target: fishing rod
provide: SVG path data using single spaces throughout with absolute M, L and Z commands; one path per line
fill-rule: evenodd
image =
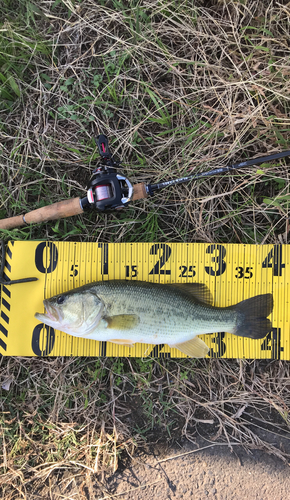
M 212 176 L 271 161 L 290 156 L 290 150 L 266 156 L 255 158 L 224 167 L 218 168 L 208 171 L 162 182 L 154 184 L 148 184 L 140 183 L 133 185 L 128 178 L 118 172 L 121 163 L 114 158 L 111 153 L 109 147 L 108 138 L 102 134 L 95 138 L 101 158 L 97 168 L 93 172 L 92 176 L 87 187 L 87 195 L 83 198 L 74 198 L 55 203 L 32 211 L 26 214 L 0 220 L 0 229 L 10 229 L 21 226 L 53 220 L 80 214 L 85 210 L 89 208 L 93 208 L 100 212 L 105 212 L 122 209 L 130 204 L 133 201 L 153 196 L 155 192 L 167 187 L 185 183 L 205 177 Z

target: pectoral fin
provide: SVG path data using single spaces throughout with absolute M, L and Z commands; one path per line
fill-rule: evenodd
M 104 318 L 107 323 L 107 329 L 122 330 L 130 330 L 134 328 L 139 324 L 140 320 L 140 319 L 138 315 L 128 315 L 125 314 L 121 315 L 117 315 L 109 317 Z
M 207 345 L 206 345 L 204 341 L 197 337 L 193 338 L 193 339 L 183 343 L 172 345 L 169 346 L 172 348 L 176 348 L 178 349 L 185 354 L 191 357 L 199 358 L 204 357 L 208 354 L 209 349 Z

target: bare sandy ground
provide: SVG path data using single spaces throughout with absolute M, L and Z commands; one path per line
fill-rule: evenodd
M 68 500 L 210 500 L 290 500 L 290 466 L 288 462 L 281 459 L 276 455 L 271 455 L 262 450 L 256 449 L 246 451 L 241 445 L 232 445 L 232 452 L 227 443 L 214 443 L 197 435 L 196 444 L 188 441 L 166 448 L 161 445 L 152 443 L 151 450 L 137 452 L 127 464 L 120 462 L 119 468 L 115 474 L 101 481 L 91 474 L 84 471 L 73 476 L 69 470 L 48 488 L 34 493 L 33 499 Z M 290 441 L 287 437 L 274 435 L 268 433 L 268 442 L 289 455 L 290 447 Z
M 212 445 L 201 439 L 198 447 L 190 443 L 179 449 L 170 450 L 164 455 L 143 455 L 136 457 L 130 467 L 117 473 L 108 480 L 107 487 L 110 494 L 96 490 L 96 498 L 101 499 L 117 498 L 129 500 L 174 499 L 192 500 L 235 500 L 239 499 L 262 500 L 285 500 L 290 499 L 290 468 L 288 464 L 259 450 L 254 450 L 249 454 L 240 446 L 235 446 L 232 453 L 226 445 Z

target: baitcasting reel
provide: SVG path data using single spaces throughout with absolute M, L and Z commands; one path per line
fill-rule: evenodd
M 87 198 L 82 200 L 83 209 L 88 204 L 100 211 L 106 211 L 114 209 L 120 209 L 129 204 L 133 195 L 133 187 L 130 181 L 123 175 L 117 174 L 117 169 L 120 165 L 120 163 L 114 159 L 109 150 L 108 140 L 105 135 L 100 135 L 95 138 L 101 158 L 99 165 L 93 172 L 93 175 L 87 187 Z

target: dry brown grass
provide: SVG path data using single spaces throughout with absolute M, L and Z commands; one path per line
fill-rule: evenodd
M 186 439 L 195 443 L 198 434 L 211 443 L 227 443 L 231 450 L 235 445 L 242 445 L 249 453 L 251 449 L 261 449 L 288 463 L 290 446 L 279 448 L 279 439 L 285 443 L 290 439 L 289 422 L 289 364 L 284 362 L 210 360 L 194 362 L 190 360 L 122 360 L 84 358 L 79 360 L 66 358 L 49 359 L 1 358 L 1 383 L 11 380 L 9 391 L 2 390 L 1 404 L 2 462 L 1 486 L 2 498 L 11 500 L 20 497 L 32 499 L 43 498 L 60 498 L 71 491 L 78 492 L 79 498 L 99 498 L 95 492 L 106 491 L 106 478 L 116 471 L 120 458 L 124 464 L 133 456 L 136 449 L 158 449 Z

